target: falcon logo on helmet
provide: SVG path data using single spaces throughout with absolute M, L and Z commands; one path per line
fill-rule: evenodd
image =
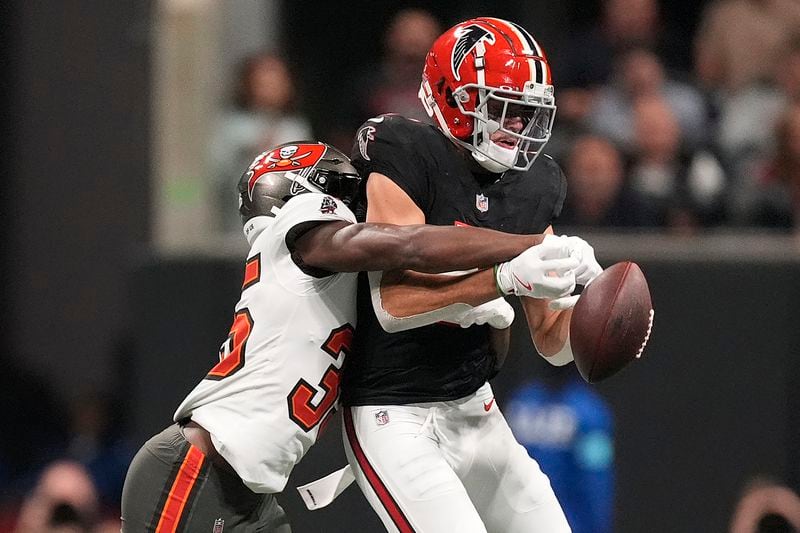
M 466 56 L 480 41 L 485 39 L 488 43 L 495 43 L 495 37 L 489 30 L 477 25 L 473 24 L 468 26 L 459 28 L 453 33 L 458 37 L 451 54 L 451 62 L 452 70 L 455 80 L 461 81 L 459 70 Z

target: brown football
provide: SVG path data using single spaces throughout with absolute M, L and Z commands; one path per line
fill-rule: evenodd
M 570 342 L 577 368 L 582 377 L 589 383 L 599 382 L 615 374 L 633 360 L 640 357 L 650 336 L 654 316 L 648 284 L 640 268 L 636 263 L 627 261 L 614 264 L 603 272 L 584 289 L 574 308 L 570 326 Z

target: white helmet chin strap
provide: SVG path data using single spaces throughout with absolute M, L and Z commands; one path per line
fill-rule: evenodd
M 495 173 L 501 173 L 510 169 L 516 164 L 519 147 L 518 146 L 510 149 L 502 147 L 487 139 L 477 147 L 477 151 L 472 151 L 473 158 L 484 168 L 490 172 Z

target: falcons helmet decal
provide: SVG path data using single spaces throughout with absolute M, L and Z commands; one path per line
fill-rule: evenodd
M 462 64 L 467 55 L 483 38 L 491 44 L 495 42 L 495 37 L 490 31 L 478 25 L 473 24 L 465 27 L 459 28 L 454 32 L 458 40 L 457 40 L 452 49 L 451 58 L 451 64 L 452 70 L 455 80 L 460 81 L 461 77 L 459 71 Z

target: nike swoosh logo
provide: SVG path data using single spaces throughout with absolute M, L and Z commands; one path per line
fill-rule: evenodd
M 485 411 L 488 412 L 491 408 L 492 407 L 495 400 L 495 398 L 492 398 L 488 403 L 484 403 L 484 405 L 483 406 Z
M 522 280 L 515 274 L 514 275 L 515 279 L 527 290 L 530 291 L 532 287 L 533 286 L 529 283 L 527 283 Z

